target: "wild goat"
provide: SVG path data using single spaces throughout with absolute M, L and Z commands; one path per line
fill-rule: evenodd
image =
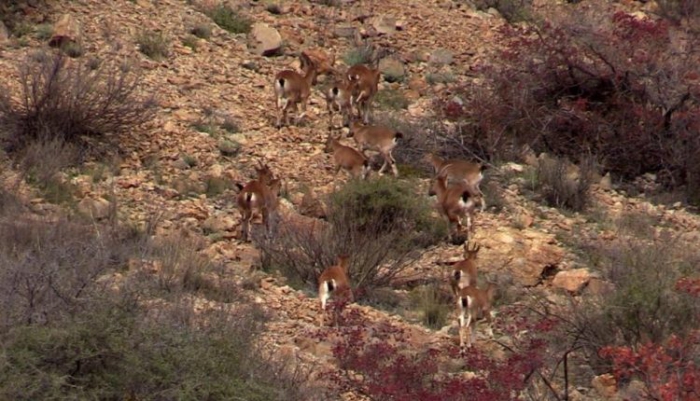
M 349 126 L 350 120 L 353 116 L 352 105 L 352 94 L 353 88 L 350 82 L 344 79 L 337 79 L 326 91 L 326 100 L 329 117 L 329 121 L 328 126 L 330 131 L 333 127 L 333 116 L 336 111 L 340 113 L 343 117 L 343 126 Z
M 464 242 L 464 259 L 456 262 L 448 263 L 448 265 L 452 266 L 452 273 L 450 277 L 450 285 L 454 295 L 458 296 L 460 290 L 471 285 L 476 285 L 477 281 L 477 255 L 480 249 L 479 245 L 469 248 L 468 242 Z
M 286 125 L 289 125 L 288 114 L 289 109 L 292 108 L 296 111 L 299 104 L 301 105 L 301 112 L 296 119 L 297 124 L 303 119 L 306 113 L 307 102 L 311 93 L 311 88 L 318 72 L 316 63 L 307 56 L 302 53 L 300 57 L 302 61 L 302 68 L 305 75 L 301 75 L 295 71 L 289 70 L 284 70 L 276 74 L 274 83 L 274 87 L 276 96 L 277 118 L 277 127 L 281 128 L 282 119 L 284 119 Z
M 312 85 L 316 85 L 318 76 L 325 75 L 336 75 L 338 71 L 334 68 L 335 60 L 335 55 L 331 54 L 329 57 L 326 52 L 320 48 L 316 48 L 314 49 L 307 49 L 302 52 L 300 56 L 302 71 L 304 68 L 304 64 L 307 60 L 311 60 L 316 65 L 317 75 L 312 82 Z
M 486 204 L 481 190 L 479 186 L 484 177 L 483 170 L 487 167 L 483 164 L 461 159 L 455 159 L 451 160 L 443 159 L 436 155 L 431 153 L 426 156 L 427 161 L 433 166 L 436 176 L 443 176 L 456 181 L 462 181 L 473 187 L 473 192 L 481 195 L 481 211 L 485 211 Z
M 337 174 L 341 168 L 349 172 L 351 176 L 355 178 L 360 177 L 365 180 L 370 171 L 369 160 L 362 153 L 351 147 L 341 144 L 338 139 L 331 134 L 330 133 L 327 142 L 326 140 L 325 153 L 331 153 L 332 151 L 335 164 L 334 183 L 334 187 L 336 182 Z
M 363 125 L 353 120 L 348 137 L 352 136 L 363 154 L 366 149 L 376 150 L 382 155 L 384 162 L 378 173 L 382 175 L 387 165 L 390 165 L 394 176 L 398 177 L 398 171 L 392 153 L 397 144 L 399 139 L 403 138 L 403 134 L 387 127 L 381 126 L 373 126 Z
M 470 331 L 469 336 L 468 347 L 472 347 L 472 342 L 475 337 L 476 320 L 481 317 L 485 318 L 489 325 L 488 331 L 490 337 L 493 337 L 492 320 L 491 310 L 496 288 L 495 284 L 489 283 L 485 289 L 478 289 L 475 284 L 460 289 L 457 297 L 458 317 L 460 340 L 460 348 L 464 349 L 464 341 L 463 330 L 465 327 Z
M 348 80 L 352 86 L 352 94 L 351 103 L 357 107 L 358 114 L 365 124 L 369 124 L 370 111 L 371 107 L 371 103 L 378 90 L 378 85 L 381 74 L 378 68 L 372 68 L 363 64 L 356 64 L 348 69 L 346 75 Z
M 447 178 L 443 176 L 438 176 L 435 180 L 429 191 L 429 196 L 433 196 L 437 195 L 437 207 L 439 212 L 447 219 L 450 226 L 450 238 L 453 238 L 453 225 L 458 233 L 462 230 L 462 217 L 467 216 L 467 230 L 472 231 L 472 216 L 474 213 L 475 205 L 480 198 L 480 194 L 474 194 L 472 188 L 463 182 L 459 182 L 447 187 Z
M 235 183 L 239 190 L 237 198 L 237 204 L 242 216 L 241 231 L 241 240 L 247 243 L 250 231 L 250 222 L 253 217 L 253 213 L 256 209 L 260 211 L 267 234 L 271 234 L 276 223 L 277 216 L 278 198 L 281 186 L 281 180 L 278 178 L 274 178 L 268 166 L 261 163 L 260 168 L 256 168 L 258 178 L 249 182 L 245 185 Z
M 320 321 L 320 326 L 324 326 L 324 316 L 327 302 L 332 294 L 342 295 L 346 296 L 349 302 L 353 302 L 353 296 L 348 277 L 347 272 L 349 265 L 349 255 L 342 255 L 337 258 L 336 265 L 326 268 L 319 277 L 319 288 L 318 293 L 321 306 Z

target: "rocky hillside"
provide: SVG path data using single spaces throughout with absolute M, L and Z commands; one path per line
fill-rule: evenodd
M 20 65 L 54 39 L 72 41 L 82 49 L 73 63 L 108 60 L 130 60 L 143 71 L 144 92 L 154 93 L 158 106 L 153 118 L 134 131 L 119 134 L 119 150 L 88 157 L 84 164 L 62 170 L 60 179 L 70 184 L 72 203 L 56 205 L 23 176 L 7 156 L 1 176 L 22 197 L 32 214 L 48 217 L 64 213 L 80 213 L 107 220 L 116 208 L 119 221 L 136 226 L 155 224 L 156 237 L 182 233 L 201 240 L 199 252 L 224 265 L 239 286 L 244 286 L 252 299 L 273 315 L 262 341 L 267 349 L 292 357 L 319 371 L 335 364 L 330 341 L 312 337 L 319 317 L 315 292 L 292 288 L 281 275 L 261 271 L 260 250 L 239 240 L 240 227 L 233 183 L 252 179 L 257 161 L 264 161 L 284 182 L 282 203 L 283 221 L 314 219 L 308 208 L 309 199 L 322 199 L 332 191 L 333 162 L 323 148 L 327 135 L 326 105 L 321 90 L 328 79 L 322 77 L 311 97 L 307 119 L 303 124 L 277 129 L 272 79 L 279 70 L 299 67 L 298 53 L 306 49 L 323 49 L 341 70 L 362 42 L 393 50 L 380 64 L 385 78 L 380 84 L 380 92 L 398 93 L 404 103 L 390 113 L 409 123 L 431 117 L 434 98 L 448 96 L 459 84 L 479 78 L 474 67 L 488 63 L 498 45 L 498 27 L 507 23 L 496 10 L 479 11 L 464 2 L 439 0 L 323 1 L 229 1 L 252 25 L 251 33 L 233 33 L 219 27 L 205 11 L 217 7 L 211 0 L 147 0 L 119 1 L 57 0 L 45 9 L 28 6 L 22 11 L 30 28 L 22 37 L 0 33 L 0 67 L 5 81 L 19 94 Z M 491 207 L 476 216 L 476 231 L 471 241 L 480 244 L 479 273 L 500 285 L 500 305 L 545 300 L 552 309 L 563 311 L 570 304 L 607 291 L 611 285 L 586 256 L 582 243 L 589 241 L 616 241 L 638 230 L 649 230 L 652 242 L 664 231 L 689 247 L 699 242 L 700 218 L 680 205 L 657 205 L 643 197 L 631 197 L 604 178 L 592 184 L 593 212 L 573 213 L 543 205 L 528 185 L 538 161 L 534 158 L 500 165 L 487 170 L 488 185 L 498 187 L 498 199 L 487 199 Z M 374 322 L 389 321 L 405 329 L 415 348 L 445 347 L 458 343 L 455 312 L 450 310 L 445 327 L 430 330 L 421 325 L 419 313 L 409 307 L 381 308 L 363 302 L 350 306 Z M 437 263 L 461 259 L 462 247 L 444 242 L 426 251 L 410 270 L 425 279 L 438 279 L 447 287 L 448 269 Z M 571 388 L 579 399 L 602 399 L 614 393 L 606 377 L 589 369 Z M 476 346 L 498 356 L 504 350 L 478 327 Z M 146 37 L 159 38 L 164 47 L 160 57 L 149 57 L 144 50 Z M 197 299 L 196 308 L 215 308 L 216 301 Z M 632 215 L 638 218 L 628 230 L 619 228 Z M 377 102 L 378 114 L 395 107 Z M 398 288 L 397 296 L 406 298 L 410 288 Z M 418 178 L 427 195 L 429 178 Z M 508 343 L 505 334 L 496 333 L 496 340 Z

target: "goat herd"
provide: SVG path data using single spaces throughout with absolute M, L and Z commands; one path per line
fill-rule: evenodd
M 352 177 L 366 179 L 372 169 L 364 150 L 378 151 L 384 162 L 377 174 L 381 175 L 389 165 L 394 176 L 398 176 L 398 171 L 392 151 L 403 137 L 402 133 L 385 126 L 369 124 L 371 103 L 378 90 L 380 75 L 379 68 L 361 64 L 352 65 L 343 75 L 333 67 L 334 61 L 318 56 L 318 52 L 307 51 L 300 54 L 302 73 L 287 69 L 276 74 L 274 81 L 274 90 L 276 97 L 277 127 L 281 129 L 282 123 L 289 125 L 289 110 L 296 112 L 296 124 L 304 118 L 308 101 L 317 77 L 320 73 L 333 75 L 333 83 L 325 92 L 328 114 L 329 135 L 325 145 L 325 152 L 332 153 L 335 166 L 334 183 L 340 169 L 346 170 Z M 429 196 L 437 195 L 437 209 L 448 221 L 450 228 L 450 238 L 463 229 L 462 218 L 466 216 L 466 230 L 473 231 L 472 219 L 478 205 L 483 212 L 486 205 L 479 185 L 483 178 L 484 165 L 466 160 L 445 160 L 433 154 L 427 154 L 426 159 L 434 168 L 436 176 L 430 188 Z M 490 323 L 491 317 L 490 310 L 495 288 L 491 283 L 486 289 L 477 289 L 477 273 L 476 256 L 480 247 L 471 248 L 464 243 L 465 259 L 452 264 L 453 272 L 450 283 L 457 302 L 459 321 L 460 347 L 464 347 L 464 327 L 471 329 L 468 343 L 471 347 L 477 317 L 483 315 Z M 266 232 L 270 233 L 276 214 L 281 183 L 266 164 L 261 163 L 256 168 L 257 178 L 244 185 L 238 184 L 237 204 L 242 216 L 241 239 L 247 243 L 254 209 L 260 212 Z M 323 324 L 326 304 L 331 294 L 344 294 L 352 300 L 352 293 L 347 271 L 349 264 L 349 255 L 340 255 L 337 260 L 337 264 L 325 269 L 320 276 L 318 292 L 321 306 L 321 327 Z M 358 149 L 342 144 L 339 136 L 333 135 L 333 116 L 337 111 L 343 116 L 343 126 L 349 127 L 348 137 L 354 138 Z

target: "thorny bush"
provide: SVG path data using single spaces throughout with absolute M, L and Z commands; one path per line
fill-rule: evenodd
M 134 67 L 124 63 L 103 61 L 96 69 L 91 69 L 79 60 L 72 60 L 59 52 L 55 54 L 40 52 L 29 56 L 21 63 L 19 78 L 19 95 L 16 99 L 11 96 L 14 88 L 4 84 L 0 93 L 0 126 L 4 131 L 11 148 L 23 148 L 28 143 L 38 140 L 60 140 L 72 143 L 84 143 L 86 138 L 103 138 L 107 135 L 124 132 L 146 122 L 153 115 L 155 104 L 152 97 L 142 94 L 142 77 Z

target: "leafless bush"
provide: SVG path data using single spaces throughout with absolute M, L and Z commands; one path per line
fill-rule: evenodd
M 103 62 L 95 69 L 89 68 L 79 61 L 72 61 L 59 52 L 52 55 L 45 53 L 36 54 L 23 61 L 20 67 L 20 89 L 18 98 L 13 98 L 11 88 L 4 84 L 0 96 L 0 125 L 13 148 L 25 146 L 28 142 L 39 139 L 54 140 L 76 143 L 88 137 L 101 137 L 131 129 L 149 119 L 153 113 L 155 104 L 152 97 L 141 95 L 142 78 L 132 66 L 115 62 Z
M 89 296 L 105 289 L 97 282 L 100 276 L 124 264 L 126 255 L 123 251 L 130 244 L 106 231 L 96 231 L 90 227 L 68 221 L 54 223 L 14 218 L 0 221 L 0 265 L 4 267 L 0 272 L 0 302 L 4 311 L 0 320 L 0 328 L 18 324 L 31 324 L 37 321 L 58 319 L 61 315 L 82 307 Z
M 535 189 L 544 199 L 549 205 L 560 208 L 564 208 L 575 211 L 582 211 L 590 204 L 590 188 L 594 171 L 595 165 L 590 159 L 583 162 L 577 169 L 565 159 L 548 157 L 546 158 L 540 158 L 536 171 L 535 178 Z

